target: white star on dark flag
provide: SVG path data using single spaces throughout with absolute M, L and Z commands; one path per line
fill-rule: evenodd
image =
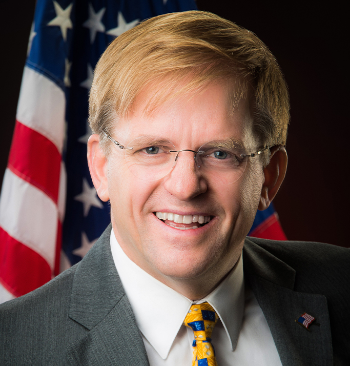
M 96 14 L 93 7 L 90 3 L 89 6 L 89 19 L 83 23 L 83 27 L 89 28 L 90 32 L 90 42 L 93 43 L 95 39 L 97 31 L 101 32 L 105 32 L 105 27 L 101 21 L 102 18 L 106 9 L 107 8 L 103 8 L 97 13 Z
M 27 56 L 29 55 L 31 48 L 33 40 L 37 33 L 34 31 L 35 27 L 35 23 L 33 21 L 30 33 L 29 42 L 28 40 Z
M 80 194 L 74 197 L 74 199 L 83 203 L 84 207 L 84 216 L 87 216 L 89 211 L 91 207 L 92 206 L 103 209 L 103 207 L 102 203 L 97 196 L 96 191 L 94 187 L 90 187 L 89 184 L 85 178 L 83 178 L 83 192 Z
M 91 87 L 93 80 L 93 69 L 90 64 L 87 64 L 87 79 L 80 83 L 80 86 L 87 88 L 89 90 Z
M 78 140 L 79 142 L 87 144 L 88 140 L 92 133 L 92 131 L 88 122 L 88 119 L 86 122 L 86 131 L 85 135 L 81 136 Z
M 65 86 L 70 87 L 71 85 L 71 83 L 69 75 L 72 64 L 72 62 L 69 62 L 68 59 L 65 59 L 65 71 L 64 82 Z
M 73 254 L 81 257 L 82 258 L 86 255 L 96 241 L 96 239 L 91 242 L 89 241 L 87 236 L 85 232 L 82 232 L 81 243 L 82 241 L 82 246 L 72 251 Z
M 73 4 L 70 4 L 64 11 L 56 1 L 53 1 L 56 14 L 56 17 L 49 22 L 48 25 L 51 26 L 59 26 L 61 30 L 63 38 L 66 42 L 67 36 L 67 29 L 70 28 L 70 30 L 73 26 L 72 22 L 70 18 L 70 14 L 72 9 Z
M 121 12 L 118 12 L 118 26 L 115 28 L 111 29 L 105 33 L 116 37 L 120 35 L 126 31 L 134 27 L 139 21 L 139 19 L 137 19 L 127 24 Z

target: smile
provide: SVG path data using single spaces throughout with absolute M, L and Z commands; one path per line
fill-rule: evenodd
M 181 215 L 172 213 L 164 212 L 156 212 L 155 214 L 157 218 L 163 221 L 167 225 L 180 230 L 184 230 L 197 229 L 202 226 L 210 222 L 211 218 L 210 216 L 195 215 Z

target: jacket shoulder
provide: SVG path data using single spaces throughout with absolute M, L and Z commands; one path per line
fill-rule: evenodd
M 37 362 L 37 364 L 60 364 L 60 359 L 63 361 L 65 349 L 64 345 L 74 341 L 73 335 L 77 336 L 77 332 L 82 334 L 87 331 L 81 326 L 77 327 L 75 323 L 69 320 L 68 314 L 73 280 L 76 266 L 73 266 L 43 286 L 34 291 L 16 299 L 8 301 L 0 306 L 0 365 L 23 364 L 27 364 L 26 361 L 31 360 Z
M 65 298 L 65 295 L 70 293 L 73 279 L 76 268 L 76 266 L 73 266 L 62 273 L 44 285 L 37 289 L 27 294 L 15 299 L 6 302 L 0 305 L 0 317 L 2 317 L 5 313 L 7 317 L 12 315 L 11 314 L 19 313 L 23 313 L 25 311 L 31 311 L 31 309 L 36 309 L 39 307 L 43 306 L 54 297 Z
M 350 249 L 334 245 L 316 242 L 294 241 L 276 241 L 250 237 L 248 237 L 245 243 L 248 247 L 258 247 L 276 257 L 298 271 L 307 272 L 311 274 L 313 272 L 328 272 L 341 273 L 345 275 L 350 275 L 350 268 L 349 264 L 350 258 Z
M 118 299 L 115 299 L 116 288 L 122 287 L 115 284 L 117 275 L 109 247 L 110 225 L 87 254 L 81 261 L 55 278 L 45 285 L 34 291 L 17 299 L 6 302 L 0 306 L 0 365 L 20 365 L 24 364 L 43 365 L 67 365 L 67 352 L 88 335 L 89 330 L 105 317 L 108 312 L 124 294 L 121 290 Z M 88 321 L 82 322 L 77 321 L 82 317 L 94 321 L 91 325 Z M 110 304 L 106 311 L 106 303 Z
M 294 290 L 301 292 L 325 295 L 331 301 L 339 300 L 338 305 L 350 306 L 350 294 L 347 289 L 350 282 L 350 249 L 328 244 L 313 242 L 291 241 L 275 241 L 248 237 L 245 243 L 246 250 L 255 253 L 255 262 L 259 260 L 266 261 L 271 267 L 271 263 L 282 263 L 295 271 Z M 268 260 L 273 257 L 273 261 Z
M 265 301 L 265 312 L 270 315 L 270 327 L 274 327 L 276 315 L 285 319 L 280 323 L 287 326 L 289 314 L 300 314 L 307 312 L 315 316 L 323 324 L 329 323 L 332 341 L 334 365 L 345 365 L 349 359 L 347 344 L 349 344 L 348 330 L 350 326 L 350 316 L 348 311 L 350 304 L 350 294 L 348 290 L 350 281 L 350 249 L 327 244 L 312 242 L 274 241 L 248 237 L 245 242 L 243 257 L 245 275 L 254 287 L 255 292 Z M 273 300 L 276 304 L 273 313 L 269 312 Z M 296 343 L 300 340 L 298 335 Z

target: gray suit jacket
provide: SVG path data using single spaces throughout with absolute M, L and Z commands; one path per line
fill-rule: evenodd
M 0 365 L 115 365 L 132 366 L 149 364 L 140 332 L 136 325 L 133 313 L 118 276 L 112 257 L 109 242 L 110 226 L 82 261 L 34 292 L 0 306 Z M 245 275 L 265 315 L 284 366 L 314 365 L 319 366 L 350 365 L 350 295 L 348 290 L 350 281 L 350 250 L 322 244 L 295 242 L 275 242 L 247 237 L 243 255 Z M 304 312 L 314 315 L 320 325 L 312 325 L 308 331 L 294 322 Z

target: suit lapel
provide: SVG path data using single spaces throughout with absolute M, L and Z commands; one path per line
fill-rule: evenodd
M 245 243 L 243 256 L 245 276 L 249 283 L 265 316 L 269 326 L 282 362 L 283 366 L 302 366 L 311 365 L 328 366 L 333 365 L 331 336 L 331 332 L 326 298 L 322 295 L 311 294 L 294 291 L 294 286 L 296 274 L 292 268 L 247 238 Z M 294 321 L 305 312 L 315 317 L 320 326 L 311 325 L 308 331 Z
M 78 323 L 88 330 L 85 336 L 75 343 L 67 353 L 67 364 L 72 365 L 149 365 L 141 334 L 136 324 L 133 312 L 124 291 L 114 264 L 109 244 L 111 227 L 110 225 L 84 259 L 78 264 L 73 283 L 69 316 L 74 321 Z

